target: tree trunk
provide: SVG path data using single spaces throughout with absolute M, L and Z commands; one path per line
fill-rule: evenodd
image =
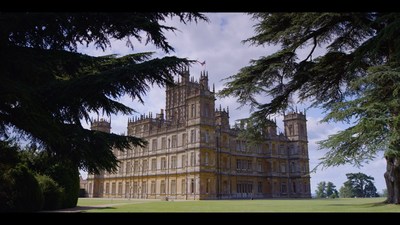
M 386 156 L 387 165 L 387 169 L 384 175 L 386 183 L 388 196 L 387 195 L 386 203 L 393 204 L 400 204 L 400 158 L 398 157 L 390 157 Z

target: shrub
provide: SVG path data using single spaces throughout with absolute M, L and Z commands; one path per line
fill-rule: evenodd
M 79 181 L 80 181 L 79 176 L 79 172 L 78 168 L 71 163 L 63 162 L 62 164 L 58 163 L 50 167 L 47 173 L 52 179 L 58 183 L 60 187 L 64 188 L 64 197 L 63 201 L 62 208 L 71 208 L 76 207 L 79 195 L 79 188 L 80 190 Z
M 24 165 L 19 164 L 14 168 L 9 170 L 4 176 L 5 180 L 9 186 L 10 192 L 8 197 L 8 201 L 9 211 L 19 211 L 25 212 L 38 211 L 42 209 L 43 203 L 43 194 L 39 185 L 32 172 Z
M 43 193 L 44 198 L 44 202 L 43 209 L 52 210 L 61 208 L 63 204 L 64 194 L 64 189 L 59 186 L 57 182 L 56 182 L 48 176 L 44 175 L 37 175 L 36 177 Z

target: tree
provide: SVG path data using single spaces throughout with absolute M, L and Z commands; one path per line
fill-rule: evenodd
M 339 197 L 338 192 L 336 189 L 336 187 L 332 182 L 328 182 L 326 186 L 326 193 L 327 197 L 331 198 L 335 198 Z
M 351 186 L 350 182 L 347 181 L 343 183 L 345 184 L 340 188 L 339 193 L 340 197 L 343 198 L 353 198 L 355 196 L 353 192 L 353 190 Z
M 256 45 L 280 44 L 281 49 L 271 55 L 250 61 L 250 65 L 243 68 L 236 74 L 230 77 L 226 87 L 220 92 L 220 96 L 236 96 L 241 104 L 250 104 L 254 111 L 250 118 L 256 121 L 265 121 L 270 114 L 279 113 L 291 107 L 293 95 L 301 102 L 309 101 L 312 107 L 321 107 L 327 114 L 323 121 L 343 121 L 351 123 L 351 127 L 330 136 L 319 144 L 321 149 L 328 149 L 320 164 L 324 167 L 335 166 L 348 163 L 358 166 L 373 159 L 379 151 L 383 151 L 387 162 L 385 177 L 388 192 L 387 203 L 400 203 L 400 106 L 399 98 L 400 92 L 398 85 L 400 78 L 400 41 L 397 37 L 400 33 L 400 13 L 370 13 L 254 13 L 253 18 L 259 20 L 255 27 L 256 35 L 244 41 Z M 319 46 L 327 51 L 319 57 L 313 58 L 314 51 Z M 271 102 L 260 102 L 258 95 L 268 95 L 272 97 Z M 309 51 L 303 56 L 299 54 L 300 50 Z
M 115 55 L 96 57 L 76 53 L 78 44 L 91 44 L 103 50 L 111 46 L 111 40 L 125 40 L 128 47 L 134 48 L 131 38 L 141 42 L 144 35 L 146 44 L 151 43 L 168 54 L 175 49 L 167 42 L 164 31 L 176 31 L 176 28 L 160 24 L 169 17 L 178 16 L 183 23 L 208 19 L 201 14 L 195 13 L 37 13 L 0 13 L 0 58 L 1 64 L 0 71 L 2 82 L 0 82 L 0 141 L 7 140 L 12 136 L 23 136 L 33 143 L 37 143 L 40 150 L 44 150 L 59 161 L 66 159 L 70 160 L 78 167 L 92 173 L 97 173 L 102 170 L 115 171 L 118 162 L 111 150 L 113 147 L 122 151 L 131 146 L 142 146 L 147 143 L 140 138 L 106 133 L 84 129 L 81 124 L 81 120 L 91 121 L 90 112 L 103 113 L 108 116 L 119 113 L 127 114 L 135 111 L 117 100 L 126 93 L 143 104 L 142 97 L 153 84 L 161 86 L 172 84 L 173 78 L 183 67 L 188 65 L 193 61 L 174 57 L 152 58 L 152 52 L 140 53 L 117 57 Z
M 348 180 L 344 183 L 344 186 L 340 189 L 341 195 L 341 197 L 378 197 L 377 189 L 373 183 L 374 178 L 365 174 L 361 173 L 350 173 L 346 174 Z
M 331 182 L 327 182 L 323 181 L 319 183 L 318 182 L 316 193 L 317 198 L 337 198 L 338 196 L 338 191 L 336 190 L 336 186 Z
M 318 184 L 316 192 L 316 197 L 319 198 L 325 198 L 327 197 L 326 190 L 326 185 L 325 181 L 323 181 L 319 183 Z

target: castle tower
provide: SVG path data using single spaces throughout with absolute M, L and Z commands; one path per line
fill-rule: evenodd
M 292 197 L 311 197 L 310 186 L 309 163 L 308 146 L 308 142 L 306 122 L 306 115 L 301 112 L 296 111 L 284 115 L 284 121 L 285 136 L 290 140 L 291 144 L 289 144 L 290 148 L 289 156 L 289 165 L 290 171 L 288 187 L 294 193 Z M 303 190 L 303 195 L 298 193 Z
M 303 141 L 307 142 L 308 141 L 307 132 L 306 121 L 306 116 L 302 113 L 294 112 L 292 112 L 284 116 L 284 121 L 283 119 L 285 130 L 285 136 L 287 136 L 289 140 L 294 141 Z
M 100 119 L 94 119 L 92 123 L 91 124 L 91 130 L 101 131 L 106 133 L 110 133 L 111 129 L 111 119 L 110 121 L 106 121 L 106 120 L 102 118 Z
M 88 186 L 88 191 L 89 197 L 101 197 L 103 193 L 103 186 L 104 172 L 100 172 L 99 174 L 88 174 L 89 185 Z M 94 119 L 92 123 L 91 124 L 91 130 L 102 131 L 100 132 L 110 133 L 111 129 L 111 120 L 108 121 L 102 118 L 100 119 Z

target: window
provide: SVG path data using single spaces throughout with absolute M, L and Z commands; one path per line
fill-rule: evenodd
M 210 179 L 207 179 L 206 186 L 206 192 L 208 195 L 209 192 L 209 190 L 210 186 L 209 188 L 210 184 Z
M 136 161 L 134 161 L 134 173 L 140 172 L 139 171 L 139 163 L 136 159 Z
M 172 148 L 178 147 L 177 146 L 177 137 L 178 136 L 174 135 L 172 137 Z
M 106 189 L 105 187 L 106 193 L 107 194 L 111 193 L 110 192 L 110 183 L 106 183 Z
M 143 172 L 147 172 L 148 170 L 148 160 L 143 160 Z
M 161 140 L 161 146 L 162 150 L 166 149 L 166 139 L 164 136 Z
M 208 117 L 210 113 L 209 112 L 209 108 L 210 108 L 208 103 L 206 103 L 204 107 L 204 116 L 207 117 Z
M 171 156 L 171 167 L 172 169 L 176 169 L 177 167 L 177 157 L 175 156 Z
M 152 142 L 152 146 L 151 150 L 153 151 L 157 151 L 157 139 L 153 139 Z
M 286 173 L 286 164 L 282 163 L 281 165 L 280 163 L 281 171 L 282 173 Z
M 181 182 L 181 192 L 182 194 L 186 194 L 186 181 L 184 178 Z
M 186 167 L 187 166 L 187 162 L 186 155 L 182 155 L 182 167 Z
M 239 159 L 237 159 L 237 170 L 241 170 L 242 168 L 242 161 Z
M 126 169 L 125 170 L 126 174 L 130 174 L 131 172 L 131 163 L 129 160 L 126 164 Z
M 281 191 L 282 193 L 286 193 L 287 192 L 287 188 L 286 183 L 282 183 L 281 186 Z
M 209 154 L 207 151 L 205 154 L 205 165 L 208 166 L 209 162 Z
M 131 183 L 127 182 L 125 184 L 125 195 L 128 196 L 130 192 L 130 184 Z
M 122 162 L 118 164 L 120 165 L 119 166 L 118 171 L 121 176 L 123 173 L 123 162 Z
M 145 181 L 143 182 L 142 183 L 142 194 L 147 194 L 147 182 Z
M 191 118 L 194 118 L 196 115 L 196 111 L 195 104 L 191 104 Z
M 133 194 L 137 194 L 138 192 L 138 182 L 134 182 L 133 185 Z
M 194 166 L 195 164 L 195 155 L 193 151 L 190 155 L 190 166 Z
M 156 181 L 151 181 L 151 194 L 155 194 L 156 192 Z
M 163 179 L 160 184 L 160 192 L 161 194 L 165 194 L 166 192 L 165 182 Z
M 190 137 L 191 143 L 195 143 L 196 141 L 196 131 L 195 130 L 191 130 L 190 136 L 191 135 Z
M 191 186 L 190 193 L 193 193 L 191 194 L 195 193 L 195 180 L 193 179 L 191 179 Z
M 261 161 L 257 161 L 257 170 L 258 172 L 262 172 L 262 162 Z
M 171 194 L 176 194 L 176 180 L 171 180 Z
M 252 160 L 247 160 L 247 168 L 245 168 L 249 171 L 252 171 Z
M 280 145 L 279 146 L 279 154 L 284 155 L 286 153 L 285 150 L 284 145 L 282 144 Z
M 112 186 L 111 194 L 115 195 L 116 193 L 116 183 L 114 182 L 113 181 Z
M 186 145 L 187 143 L 187 136 L 185 132 L 183 135 L 182 133 L 182 145 Z
M 258 187 L 257 190 L 258 188 L 258 193 L 262 193 L 262 182 L 258 182 Z
M 294 182 L 292 183 L 293 193 L 296 193 L 296 183 Z
M 288 128 L 289 130 L 289 134 L 290 136 L 294 135 L 293 130 L 293 125 L 289 125 Z
M 156 171 L 157 169 L 157 162 L 155 158 L 153 160 L 152 158 L 151 165 L 151 169 L 152 171 Z
M 207 131 L 205 131 L 205 142 L 208 143 L 209 143 L 209 132 Z
M 166 165 L 166 159 L 167 158 L 163 157 L 161 159 L 161 170 L 165 170 L 167 166 Z
M 122 189 L 123 185 L 122 187 L 123 183 L 121 182 L 119 182 L 118 185 L 118 194 L 121 195 L 122 193 Z
M 292 173 L 296 172 L 295 162 L 291 162 L 291 171 Z

